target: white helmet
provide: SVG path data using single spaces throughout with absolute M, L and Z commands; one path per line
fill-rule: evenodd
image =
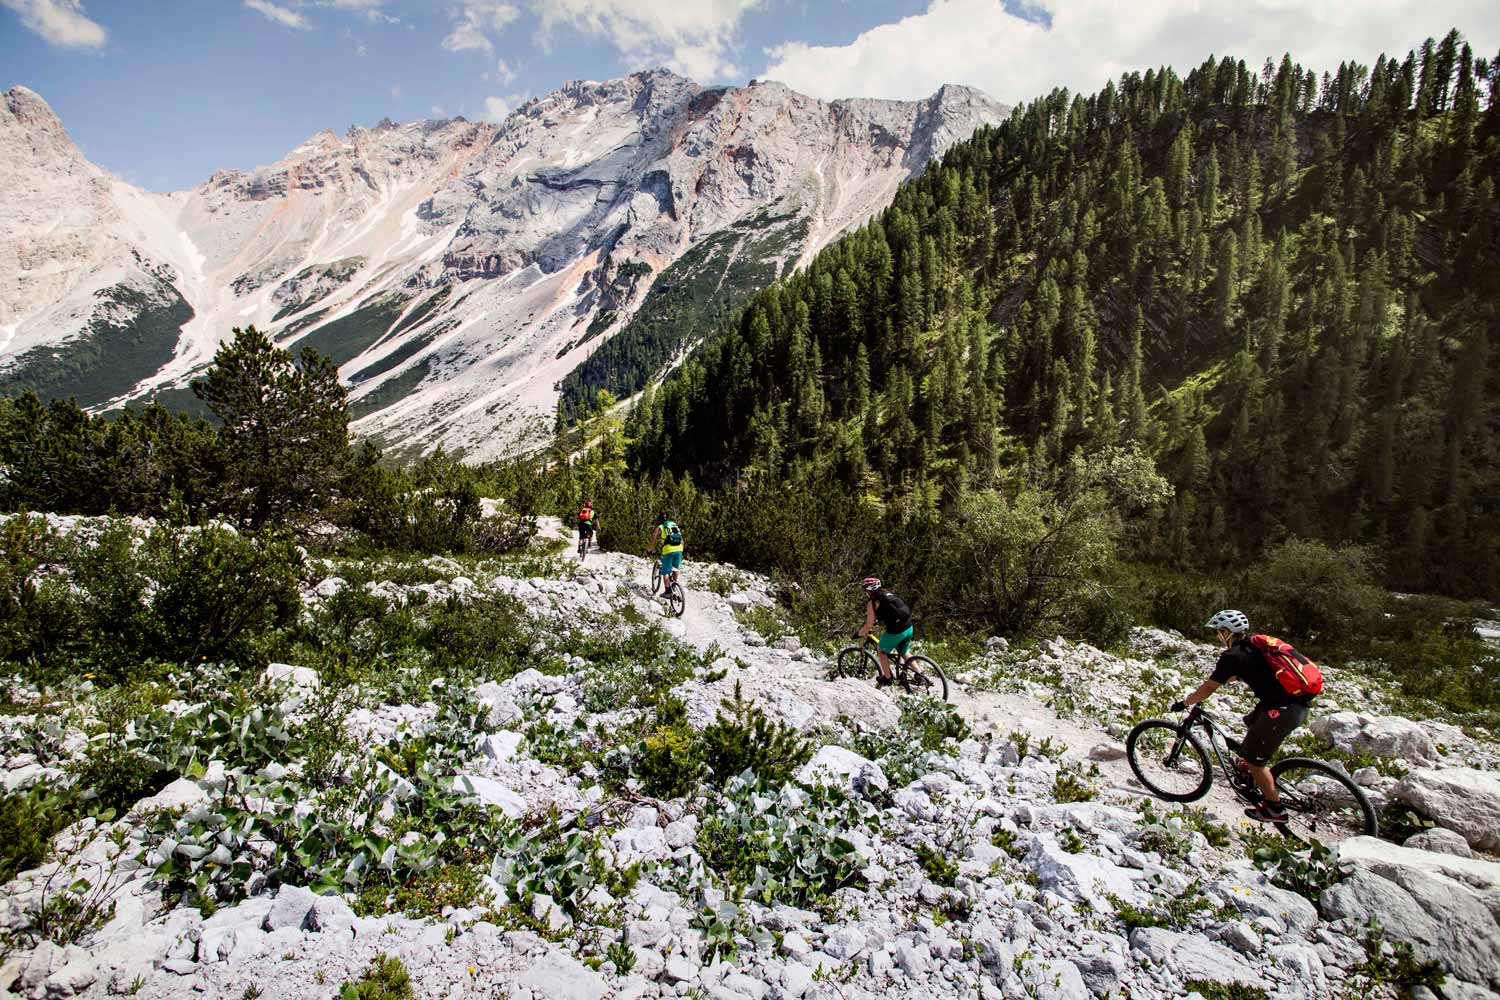
M 1249 620 L 1245 614 L 1237 610 L 1226 609 L 1218 612 L 1211 617 L 1205 625 L 1206 629 L 1227 629 L 1237 634 L 1248 634 L 1250 627 Z

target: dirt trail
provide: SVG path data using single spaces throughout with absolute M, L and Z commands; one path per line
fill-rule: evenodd
M 1064 748 L 1063 757 L 1088 763 L 1089 750 L 1103 743 L 1123 749 L 1122 741 L 1111 737 L 1103 728 L 1088 721 L 1059 718 L 1047 704 L 1021 695 L 968 689 L 949 678 L 950 700 L 976 734 L 1001 736 L 1020 731 L 1028 734 L 1034 746 L 1047 738 Z M 658 601 L 654 603 L 668 633 L 702 652 L 716 645 L 726 656 L 737 657 L 772 670 L 791 670 L 810 678 L 826 678 L 829 663 L 823 660 L 783 661 L 764 646 L 753 646 L 745 641 L 745 633 L 726 599 L 708 590 L 705 583 L 713 564 L 684 563 L 682 577 L 687 603 L 682 619 L 667 618 Z M 639 597 L 649 597 L 652 560 L 622 553 L 592 550 L 578 572 L 624 583 Z M 1208 795 L 1197 803 L 1233 830 L 1248 822 L 1243 814 L 1244 804 L 1233 795 L 1219 775 Z M 1096 761 L 1105 787 L 1138 800 L 1151 797 L 1134 777 L 1126 759 Z M 570 551 L 568 558 L 576 562 L 576 552 Z

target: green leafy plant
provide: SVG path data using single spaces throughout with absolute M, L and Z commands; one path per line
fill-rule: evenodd
M 1097 788 L 1075 768 L 1060 768 L 1055 776 L 1052 791 L 1055 802 L 1062 803 L 1082 802 L 1092 800 L 1097 794 Z
M 665 697 L 658 703 L 653 729 L 643 740 L 632 768 L 646 793 L 659 798 L 673 798 L 686 795 L 693 791 L 701 780 L 705 769 L 699 737 L 687 722 L 685 705 L 674 697 Z
M 1343 874 L 1337 862 L 1337 847 L 1330 847 L 1315 839 L 1311 840 L 1306 847 L 1298 849 L 1279 836 L 1256 831 L 1243 834 L 1247 854 L 1256 866 L 1266 871 L 1273 884 L 1297 893 L 1317 904 L 1324 891 L 1343 879 Z
M 1224 983 L 1212 980 L 1193 979 L 1187 981 L 1183 988 L 1190 993 L 1196 992 L 1206 1000 L 1268 1000 L 1269 995 L 1265 989 L 1240 982 Z
M 1393 989 L 1398 996 L 1410 1000 L 1414 997 L 1416 988 L 1420 987 L 1431 993 L 1439 993 L 1448 976 L 1439 961 L 1418 959 L 1410 942 L 1388 938 L 1378 922 L 1373 921 L 1366 927 L 1362 942 L 1367 958 L 1349 970 L 1351 986 L 1361 995 L 1370 995 L 1383 988 Z
M 766 784 L 732 778 L 722 793 L 709 802 L 696 843 L 707 867 L 744 896 L 766 904 L 781 902 L 805 908 L 824 904 L 838 889 L 860 883 L 863 864 L 848 834 L 865 820 L 870 808 L 836 788 L 821 785 L 805 790 L 789 786 L 777 791 Z

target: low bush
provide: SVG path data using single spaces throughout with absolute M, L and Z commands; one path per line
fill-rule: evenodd
M 1410 942 L 1387 938 L 1381 925 L 1373 921 L 1366 929 L 1362 942 L 1367 957 L 1348 971 L 1352 995 L 1370 996 L 1387 989 L 1405 1000 L 1413 1000 L 1419 987 L 1427 995 L 1443 995 L 1442 987 L 1447 978 L 1446 972 L 1438 961 L 1418 959 Z
M 1197 993 L 1207 1000 L 1268 1000 L 1269 995 L 1265 989 L 1240 982 L 1224 983 L 1212 980 L 1192 979 L 1186 982 L 1183 988 L 1190 993 Z
M 918 863 L 927 874 L 930 880 L 939 885 L 951 887 L 955 883 L 958 873 L 958 866 L 942 851 L 925 844 L 916 844 L 914 850 Z
M 382 953 L 376 956 L 367 970 L 356 980 L 345 982 L 340 988 L 338 1000 L 414 1000 L 415 996 L 408 970 L 399 958 Z
M 943 747 L 947 740 L 961 741 L 969 736 L 969 728 L 954 705 L 931 697 L 904 696 L 900 700 L 900 718 L 899 727 L 908 740 L 926 750 L 937 750 Z
M 667 695 L 660 700 L 655 710 L 651 732 L 642 740 L 631 769 L 646 794 L 665 799 L 686 796 L 695 790 L 705 771 L 701 744 L 696 733 L 687 722 L 686 709 L 681 700 Z
M 0 793 L 0 884 L 6 884 L 19 873 L 38 867 L 50 853 L 53 837 L 73 820 L 73 808 L 66 799 L 34 787 L 26 790 Z
M 779 720 L 772 722 L 759 707 L 743 698 L 740 681 L 736 680 L 732 698 L 722 699 L 717 719 L 702 732 L 703 758 L 715 783 L 722 786 L 730 779 L 749 772 L 775 786 L 784 783 L 811 757 L 813 751 L 809 741 L 798 736 L 795 730 Z

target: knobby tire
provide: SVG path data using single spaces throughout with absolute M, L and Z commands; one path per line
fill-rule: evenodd
M 1160 719 L 1153 719 L 1137 724 L 1126 738 L 1127 759 L 1135 776 L 1154 796 L 1170 802 L 1190 802 L 1203 798 L 1211 787 L 1213 776 L 1208 754 L 1192 731 L 1176 723 Z M 1169 785 L 1167 779 L 1174 776 L 1178 779 Z
M 1322 761 L 1294 757 L 1281 760 L 1272 766 L 1271 771 L 1282 803 L 1289 813 L 1289 822 L 1277 825 L 1283 833 L 1305 841 L 1314 838 L 1330 842 L 1358 835 L 1374 836 L 1378 835 L 1378 818 L 1373 806 L 1352 778 L 1337 768 Z
M 897 669 L 902 688 L 908 693 L 916 695 L 935 696 L 946 702 L 949 696 L 949 687 L 945 672 L 933 661 L 927 657 L 913 654 L 907 661 L 905 666 Z

